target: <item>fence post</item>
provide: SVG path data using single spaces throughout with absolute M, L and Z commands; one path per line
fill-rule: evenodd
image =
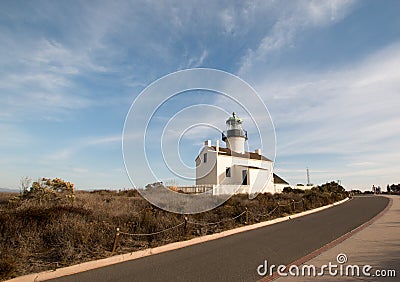
M 121 230 L 118 228 L 116 228 L 116 233 L 113 246 L 112 252 L 113 254 L 116 250 L 118 240 L 120 233 L 119 231 Z
M 245 224 L 248 225 L 249 223 L 249 216 L 248 209 L 249 208 L 245 207 L 246 213 L 246 219 Z
M 185 238 L 187 234 L 187 223 L 188 219 L 187 216 L 184 216 L 184 234 Z

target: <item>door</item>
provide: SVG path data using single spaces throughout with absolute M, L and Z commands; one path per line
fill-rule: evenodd
M 242 170 L 242 185 L 248 185 L 248 175 L 247 170 Z

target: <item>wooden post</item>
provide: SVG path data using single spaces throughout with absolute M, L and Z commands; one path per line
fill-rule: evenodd
M 116 228 L 116 233 L 113 246 L 112 252 L 113 254 L 116 250 L 118 240 L 120 233 L 119 234 L 120 229 L 118 228 Z
M 248 225 L 249 223 L 249 218 L 248 209 L 249 208 L 245 207 L 246 213 L 246 219 L 245 224 Z
M 187 223 L 188 219 L 187 216 L 184 216 L 184 236 L 188 235 L 187 234 Z

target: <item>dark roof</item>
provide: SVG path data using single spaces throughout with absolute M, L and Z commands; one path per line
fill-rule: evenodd
M 288 184 L 289 186 L 289 183 L 274 173 L 273 175 L 274 181 L 274 183 L 281 184 Z
M 271 161 L 271 160 L 265 157 L 254 152 L 246 152 L 243 154 L 233 152 L 228 148 L 220 147 L 219 150 L 218 154 L 221 155 L 225 155 L 243 158 L 249 159 L 262 160 L 267 161 Z M 214 146 L 209 147 L 215 151 L 216 151 L 216 147 Z

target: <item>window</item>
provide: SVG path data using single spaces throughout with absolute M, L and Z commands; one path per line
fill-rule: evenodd
M 226 177 L 231 177 L 231 169 L 232 168 L 228 167 L 226 169 Z
M 204 153 L 203 159 L 205 164 L 207 161 L 207 153 Z

